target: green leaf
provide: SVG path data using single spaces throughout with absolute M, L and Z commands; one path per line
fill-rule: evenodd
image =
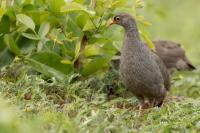
M 83 3 L 85 1 L 83 0 L 73 0 L 74 2 L 79 3 Z
M 139 23 L 137 24 L 141 25 L 142 24 L 144 26 L 151 26 L 152 24 L 150 22 L 146 21 L 144 16 L 138 15 L 137 14 L 136 19 Z
M 102 16 L 107 8 L 108 8 L 109 5 L 110 7 L 110 3 L 111 1 L 106 2 L 106 5 L 104 0 L 92 0 L 91 3 L 92 7 L 95 9 L 96 13 L 98 16 Z
M 66 25 L 67 25 L 66 32 L 67 32 L 71 35 L 69 36 L 77 37 L 82 38 L 80 37 L 84 34 L 83 33 L 82 31 L 79 27 L 71 17 L 70 16 L 67 20 Z
M 4 41 L 7 46 L 8 46 L 9 50 L 13 52 L 15 55 L 20 55 L 20 50 L 17 45 L 12 35 L 10 34 L 5 34 L 4 37 Z
M 10 24 L 10 20 L 8 16 L 4 15 L 1 19 L 0 24 L 0 33 L 8 33 L 9 32 Z
M 0 7 L 0 17 L 2 17 L 6 12 L 7 11 L 6 8 L 2 7 Z
M 4 41 L 4 36 L 0 36 L 0 43 L 1 41 L 0 48 L 0 53 L 2 51 L 7 47 Z
M 6 48 L 1 52 L 0 53 L 0 68 L 11 63 L 13 61 L 14 57 L 12 53 L 10 52 L 8 48 Z
M 71 72 L 72 70 L 72 65 L 68 64 L 65 64 L 61 63 L 61 60 L 63 60 L 63 58 L 56 54 L 52 52 L 39 52 L 34 54 L 30 57 L 33 59 L 41 63 L 53 68 L 58 71 L 63 72 L 61 73 L 67 74 Z
M 37 45 L 37 51 L 41 51 L 44 45 L 43 41 L 41 40 L 40 40 Z
M 64 0 L 48 0 L 48 4 L 50 9 L 52 12 L 56 13 L 60 12 L 60 8 L 65 4 Z
M 84 65 L 82 72 L 83 76 L 87 76 L 92 74 L 96 72 L 106 66 L 107 64 L 110 60 L 110 58 L 104 57 L 99 57 L 101 58 L 97 58 L 92 60 L 88 63 Z
M 76 22 L 78 26 L 79 26 L 82 30 L 84 26 L 89 18 L 88 15 L 84 14 L 79 15 L 76 19 Z
M 65 79 L 66 75 L 59 71 L 54 68 L 40 62 L 36 60 L 28 58 L 25 59 L 25 60 L 31 67 L 32 65 L 32 68 L 41 73 L 49 77 L 55 77 L 57 80 L 62 81 Z
M 95 27 L 93 23 L 92 23 L 90 19 L 88 19 L 83 29 L 83 31 L 89 31 L 95 29 Z
M 155 46 L 151 40 L 148 35 L 143 32 L 140 32 L 141 36 L 143 37 L 150 49 L 153 49 L 151 50 L 155 51 Z
M 24 55 L 25 53 L 25 55 L 29 54 L 33 52 L 34 49 L 35 51 L 36 47 L 37 41 L 25 38 L 26 37 L 21 37 L 18 41 L 17 43 L 20 45 L 18 45 L 19 47 L 22 55 L 23 54 Z
M 76 42 L 75 52 L 75 56 L 73 62 L 75 62 L 79 56 L 80 55 L 81 43 L 79 41 L 77 44 Z
M 33 34 L 27 33 L 22 33 L 23 36 L 29 39 L 34 40 L 39 40 L 41 39 L 37 36 Z
M 128 4 L 132 5 L 128 2 L 132 2 L 133 1 L 121 0 L 116 0 L 112 2 L 110 7 L 113 9 L 125 7 L 127 4 L 130 5 Z M 128 8 L 128 7 L 127 6 L 127 8 Z
M 28 27 L 29 28 L 33 30 L 33 32 L 35 28 L 35 24 L 32 19 L 32 18 L 24 14 L 18 14 L 17 16 L 17 20 Z
M 68 60 L 64 59 L 66 60 L 61 60 L 61 63 L 64 64 L 71 64 L 73 63 L 69 60 Z
M 144 2 L 141 0 L 135 0 L 135 7 L 138 8 L 143 8 L 144 6 Z
M 84 51 L 83 52 L 84 56 L 86 57 L 96 55 L 101 54 L 100 51 L 101 53 L 100 48 L 100 47 L 96 45 L 87 45 Z
M 71 3 L 66 3 L 66 5 L 61 8 L 61 12 L 70 13 L 68 12 L 80 11 L 84 12 L 90 15 L 94 15 L 96 13 L 93 11 L 89 10 L 84 6 L 80 4 L 73 2 L 69 2 Z
M 46 36 L 50 29 L 50 25 L 49 22 L 43 22 L 41 25 L 38 33 L 41 38 L 44 38 Z

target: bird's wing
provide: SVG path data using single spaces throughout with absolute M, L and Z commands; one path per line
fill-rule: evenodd
M 152 51 L 152 55 L 156 62 L 159 67 L 161 73 L 164 80 L 165 89 L 168 90 L 170 89 L 170 78 L 169 73 L 167 69 L 167 68 L 164 63 L 160 58 L 161 57 L 159 57 L 153 52 Z
M 137 87 L 140 88 L 146 88 L 147 92 L 148 90 L 149 95 L 160 95 L 161 89 L 165 88 L 164 87 L 164 79 L 163 79 L 161 71 L 160 72 L 159 67 L 152 55 L 150 53 L 149 54 L 145 54 L 142 56 L 144 57 L 138 56 L 133 57 L 134 63 L 134 71 L 130 71 L 135 78 L 140 84 L 141 86 Z M 150 52 L 147 46 L 146 48 L 145 46 L 146 50 L 144 51 L 149 52 Z M 148 61 L 145 60 L 147 59 Z
M 191 70 L 195 69 L 194 65 L 192 65 L 188 58 L 186 56 L 185 51 L 181 46 L 181 44 L 175 42 L 162 40 L 158 40 L 160 41 L 154 41 L 154 42 L 156 49 L 156 53 L 163 61 L 167 67 L 168 69 L 173 67 L 177 69 L 180 69 L 178 68 L 177 67 L 177 63 L 181 61 L 182 61 L 183 64 L 184 62 L 184 67 L 183 67 L 179 70 Z

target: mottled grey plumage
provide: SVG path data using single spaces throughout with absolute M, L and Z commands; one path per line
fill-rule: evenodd
M 164 63 L 157 54 L 152 52 L 153 57 L 159 67 L 159 69 L 163 77 L 164 81 L 164 86 L 166 89 L 167 90 L 171 89 L 170 88 L 170 78 L 168 70 L 166 67 L 166 65 Z
M 120 65 L 120 69 L 121 77 L 123 81 L 126 88 L 134 93 L 141 103 L 143 104 L 145 99 L 147 99 L 152 106 L 158 106 L 162 105 L 162 103 L 166 95 L 166 93 L 169 88 L 169 76 L 167 72 L 167 70 L 165 66 L 158 56 L 153 53 L 140 39 L 137 27 L 136 22 L 133 17 L 132 18 L 129 14 L 123 13 L 124 14 L 117 15 L 114 19 L 114 23 L 123 26 L 125 30 L 125 34 L 123 47 L 121 52 Z M 116 18 L 121 18 L 119 19 Z
M 154 41 L 154 42 L 156 49 L 156 53 L 164 62 L 169 71 L 172 72 L 175 70 L 181 71 L 184 70 L 192 70 L 196 69 L 191 63 L 187 57 L 186 58 L 185 52 L 183 48 L 180 47 L 182 46 L 178 43 L 171 41 L 160 40 L 158 41 Z
M 195 67 L 189 60 L 186 56 L 185 51 L 181 46 L 179 43 L 167 40 L 157 40 L 152 42 L 155 44 L 156 52 L 155 52 L 160 58 L 164 63 L 170 73 L 172 73 L 177 70 L 180 71 L 189 71 L 197 69 Z M 113 59 L 111 62 L 114 67 L 114 68 L 118 69 L 119 67 L 119 59 L 117 58 L 118 59 Z M 119 51 L 116 55 L 120 56 L 121 54 Z M 144 41 L 143 43 L 146 45 L 147 45 Z

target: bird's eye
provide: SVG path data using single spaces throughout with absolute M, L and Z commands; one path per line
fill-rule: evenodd
M 120 17 L 116 17 L 116 21 L 119 21 L 120 19 Z

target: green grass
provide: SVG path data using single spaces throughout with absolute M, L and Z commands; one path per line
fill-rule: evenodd
M 76 133 L 117 133 L 148 132 L 198 132 L 200 129 L 200 99 L 198 98 L 199 94 L 200 80 L 199 71 L 188 73 L 177 73 L 173 75 L 172 82 L 173 85 L 170 92 L 167 97 L 163 107 L 159 108 L 147 109 L 140 113 L 135 107 L 137 103 L 135 98 L 124 90 L 124 88 L 119 85 L 119 82 L 115 76 L 117 76 L 115 72 L 110 72 L 105 79 L 100 80 L 94 78 L 90 78 L 86 80 L 77 79 L 77 75 L 71 75 L 62 83 L 50 78 L 49 82 L 46 82 L 43 77 L 32 74 L 31 75 L 26 73 L 26 69 L 23 69 L 24 73 L 16 74 L 17 70 L 12 68 L 19 68 L 14 65 L 10 68 L 1 72 L 0 89 L 1 94 L 0 105 L 0 132 L 3 133 L 41 133 L 45 132 Z M 108 87 L 113 83 L 117 83 L 115 93 L 116 97 L 111 100 L 108 100 Z M 28 100 L 23 96 L 27 93 L 31 93 L 31 100 Z M 15 73 L 16 79 L 12 78 Z

